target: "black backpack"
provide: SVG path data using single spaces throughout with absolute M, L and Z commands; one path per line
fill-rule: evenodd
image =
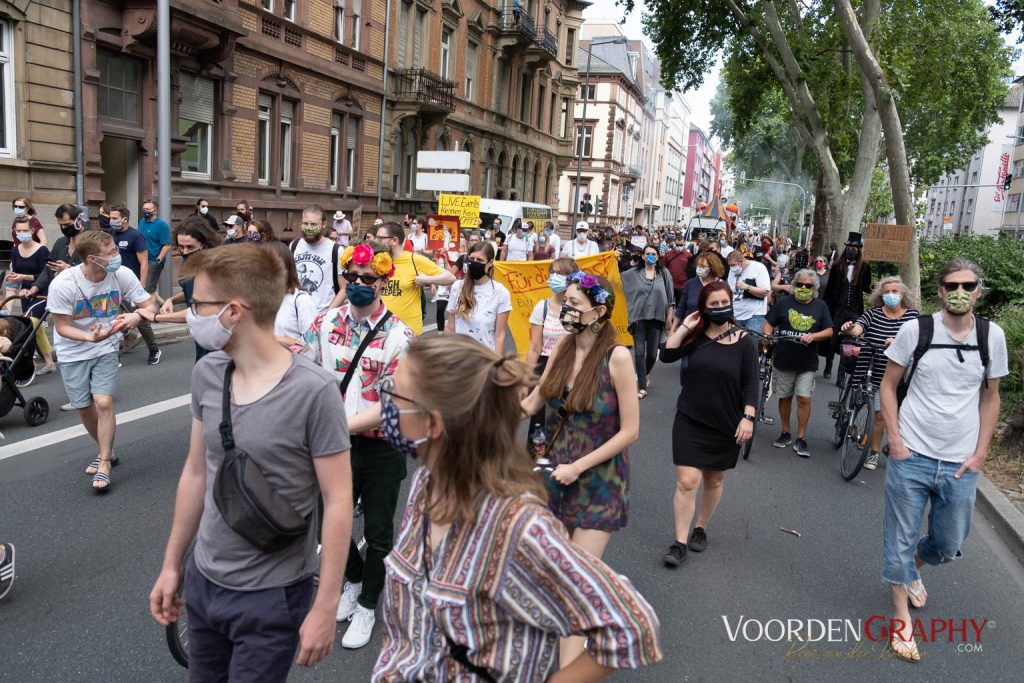
M 332 261 L 331 269 L 333 277 L 333 290 L 336 295 L 340 292 L 340 283 L 338 273 L 338 260 L 340 248 L 340 244 L 334 243 L 332 250 L 331 262 Z M 300 239 L 295 239 L 289 244 L 289 248 L 292 254 L 294 255 Z
M 919 330 L 919 337 L 913 355 L 911 364 L 900 381 L 897 392 L 898 404 L 902 404 L 909 390 L 909 387 L 921 359 L 929 349 L 955 349 L 961 362 L 963 362 L 963 351 L 977 351 L 980 355 L 984 373 L 983 387 L 988 387 L 987 377 L 990 363 L 988 339 L 990 320 L 981 316 L 975 315 L 975 323 L 977 331 L 977 345 L 959 344 L 933 344 L 934 328 L 934 318 L 930 315 L 925 315 L 918 318 Z

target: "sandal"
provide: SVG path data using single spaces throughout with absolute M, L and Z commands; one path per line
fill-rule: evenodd
M 645 390 L 640 390 L 638 393 L 638 399 L 642 399 L 646 397 L 649 393 Z
M 904 640 L 898 633 L 893 633 L 890 638 L 889 645 L 895 657 L 911 663 L 918 663 L 921 659 L 921 655 L 918 649 L 917 644 L 913 637 L 909 640 Z
M 907 593 L 910 605 L 916 609 L 921 609 L 926 605 L 927 599 L 927 592 L 921 579 L 919 579 L 903 586 Z
M 99 466 L 100 462 L 100 458 L 96 457 L 91 461 L 90 465 L 86 468 L 85 473 L 90 476 L 95 475 L 98 471 Z M 119 465 L 119 457 L 115 456 L 111 461 L 111 466 L 115 467 Z
M 99 493 L 105 493 L 111 488 L 111 480 L 108 473 L 97 471 L 92 478 L 94 492 Z M 110 459 L 99 459 L 102 461 L 112 462 Z M 98 483 L 103 485 L 97 485 Z

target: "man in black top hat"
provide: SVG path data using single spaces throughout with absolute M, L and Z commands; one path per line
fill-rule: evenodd
M 838 349 L 840 337 L 839 331 L 846 322 L 857 319 L 864 311 L 864 300 L 863 295 L 871 292 L 871 274 L 869 264 L 863 260 L 863 237 L 860 232 L 849 232 L 843 251 L 837 255 L 832 264 L 824 295 L 824 299 L 829 308 L 835 331 L 828 344 L 828 348 L 823 350 L 826 362 L 823 377 L 830 380 L 834 356 Z M 841 366 L 837 376 L 837 385 L 841 385 L 844 370 Z

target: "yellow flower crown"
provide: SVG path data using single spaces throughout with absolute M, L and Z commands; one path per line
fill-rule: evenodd
M 394 264 L 390 254 L 386 251 L 382 251 L 375 254 L 373 248 L 367 243 L 347 247 L 340 258 L 340 265 L 346 270 L 351 263 L 362 266 L 369 265 L 377 276 L 390 276 L 394 274 Z

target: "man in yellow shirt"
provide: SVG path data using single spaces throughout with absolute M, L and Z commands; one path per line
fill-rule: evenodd
M 381 295 L 388 309 L 419 336 L 423 332 L 422 288 L 433 285 L 444 286 L 451 285 L 455 280 L 455 276 L 424 256 L 405 251 L 405 229 L 395 221 L 376 226 L 375 240 L 389 246 L 394 264 L 395 272 Z

